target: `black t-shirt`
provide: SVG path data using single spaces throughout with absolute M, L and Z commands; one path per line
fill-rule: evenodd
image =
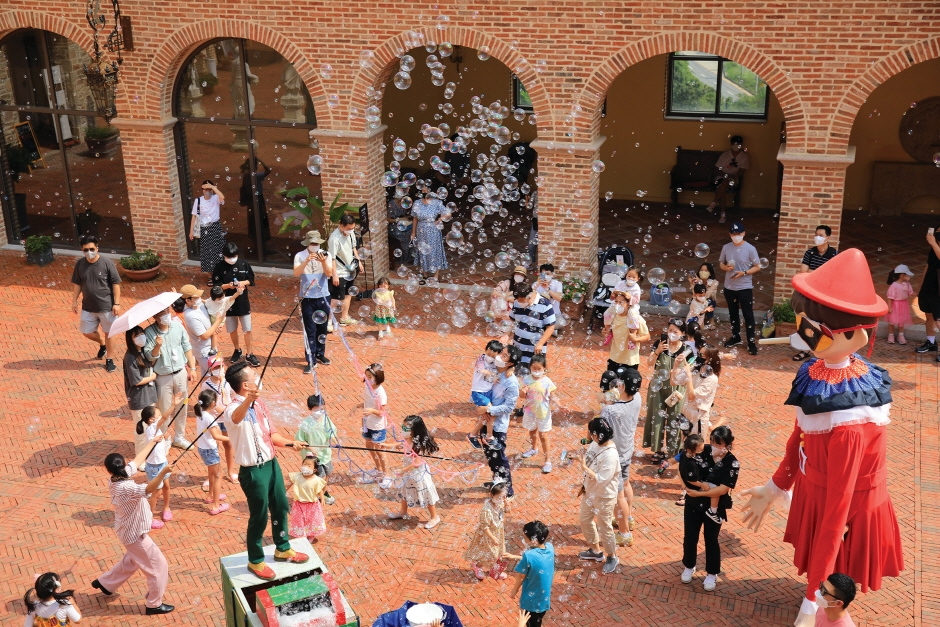
M 711 446 L 706 444 L 703 452 L 694 458 L 699 473 L 700 481 L 704 481 L 718 486 L 722 485 L 727 486 L 731 491 L 735 488 L 739 473 L 739 463 L 733 453 L 729 452 L 717 463 L 711 455 Z M 707 509 L 710 505 L 710 497 L 694 497 L 695 493 L 699 488 L 685 484 L 689 493 L 686 502 L 687 506 L 700 509 Z M 726 518 L 725 510 L 732 508 L 732 499 L 729 493 L 721 496 L 719 500 L 718 509 L 722 518 Z M 686 477 L 683 475 L 683 483 Z
M 919 299 L 925 296 L 934 297 L 940 294 L 940 257 L 939 259 L 932 248 L 928 252 L 927 267 L 927 271 L 919 292 Z M 921 307 L 924 308 L 924 303 L 920 303 Z
M 690 484 L 690 482 L 702 482 L 701 477 L 707 474 L 707 463 L 702 455 L 710 454 L 710 446 L 705 444 L 705 451 L 692 457 L 687 456 L 684 450 L 681 454 L 679 464 L 679 469 L 680 477 L 689 493 L 694 493 L 702 488 Z
M 215 267 L 213 273 L 213 284 L 219 286 L 237 281 L 248 281 L 251 286 L 255 285 L 255 277 L 252 269 L 246 261 L 240 259 L 234 264 L 230 264 L 222 258 Z M 247 287 L 242 294 L 237 298 L 226 314 L 228 316 L 242 316 L 250 314 L 250 305 Z M 226 289 L 223 294 L 230 296 L 236 293 L 236 289 Z
M 73 270 L 71 282 L 81 287 L 82 297 L 82 310 L 95 313 L 110 312 L 114 304 L 112 289 L 113 284 L 121 283 L 121 278 L 115 265 L 111 260 L 99 255 L 97 261 L 92 263 L 83 257 L 78 260 Z

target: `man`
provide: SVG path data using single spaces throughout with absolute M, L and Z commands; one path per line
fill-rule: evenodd
M 113 358 L 115 351 L 115 338 L 108 338 L 107 334 L 117 316 L 121 315 L 121 296 L 120 287 L 121 279 L 113 262 L 99 255 L 97 236 L 87 235 L 81 238 L 83 257 L 76 262 L 71 280 L 74 285 L 73 290 L 72 308 L 74 313 L 79 313 L 78 300 L 80 293 L 82 297 L 82 307 L 80 317 L 80 330 L 84 336 L 99 344 L 97 359 L 107 357 L 104 368 L 110 373 L 116 370 Z
M 241 359 L 243 352 L 240 346 L 238 328 L 242 328 L 247 353 L 245 359 L 252 367 L 260 367 L 260 362 L 254 354 L 252 348 L 252 331 L 250 303 L 247 288 L 256 284 L 253 270 L 245 259 L 239 260 L 239 247 L 233 242 L 227 242 L 223 250 L 223 258 L 216 266 L 213 272 L 213 284 L 222 288 L 226 297 L 234 296 L 240 287 L 243 291 L 235 299 L 231 307 L 226 313 L 225 326 L 235 348 L 230 361 L 234 363 Z
M 816 599 L 818 607 L 815 620 L 815 627 L 856 627 L 848 612 L 847 608 L 854 599 L 856 594 L 856 587 L 853 579 L 844 574 L 834 573 L 821 583 L 816 595 Z
M 836 256 L 838 252 L 835 248 L 829 245 L 829 239 L 831 235 L 831 227 L 824 225 L 820 225 L 815 228 L 814 246 L 805 252 L 801 262 L 799 273 L 806 273 L 814 271 L 820 267 L 827 261 Z M 810 351 L 799 351 L 792 357 L 793 361 L 800 361 L 804 360 L 811 355 Z
M 192 352 L 200 368 L 199 375 L 208 372 L 208 362 L 212 337 L 225 319 L 225 315 L 221 312 L 216 318 L 215 322 L 211 322 L 208 312 L 202 302 L 203 290 L 197 288 L 193 285 L 184 285 L 180 292 L 186 307 L 183 314 L 185 326 L 189 339 Z
M 329 253 L 319 247 L 324 241 L 319 232 L 314 230 L 307 233 L 301 244 L 306 246 L 306 250 L 297 253 L 294 258 L 294 276 L 300 278 L 300 287 L 299 294 L 304 331 L 306 339 L 306 366 L 303 372 L 308 375 L 317 364 L 330 365 L 330 361 L 325 355 L 326 337 L 328 327 L 331 302 L 328 278 L 334 275 L 334 263 Z
M 734 135 L 730 140 L 731 150 L 724 152 L 715 163 L 717 185 L 713 202 L 706 209 L 713 214 L 716 206 L 720 206 L 720 216 L 719 223 L 726 223 L 726 196 L 730 193 L 734 193 L 742 184 L 745 171 L 749 168 L 749 155 L 743 151 L 743 138 L 739 135 Z
M 744 225 L 737 221 L 731 224 L 730 232 L 731 242 L 723 246 L 718 263 L 721 269 L 726 272 L 723 291 L 729 311 L 732 335 L 723 345 L 728 348 L 741 344 L 739 309 L 743 312 L 749 353 L 754 356 L 758 353 L 755 341 L 755 323 L 753 309 L 753 282 L 751 276 L 760 271 L 760 261 L 755 247 L 746 241 Z
M 156 383 L 158 399 L 157 406 L 167 424 L 173 417 L 172 409 L 176 404 L 188 396 L 187 383 L 196 379 L 196 363 L 192 353 L 192 347 L 184 327 L 167 308 L 154 316 L 155 322 L 144 330 L 147 340 L 144 351 L 154 362 L 153 370 L 157 374 Z M 174 447 L 186 449 L 191 443 L 185 438 L 186 432 L 187 407 L 184 403 L 180 416 L 175 421 L 175 435 L 172 442 Z M 160 426 L 166 432 L 166 424 Z
M 522 353 L 521 364 L 528 364 L 535 353 L 545 354 L 547 350 L 546 343 L 551 338 L 555 328 L 556 318 L 551 301 L 533 290 L 529 284 L 521 283 L 514 286 L 513 293 L 516 301 L 513 305 L 510 317 L 514 321 L 513 338 L 513 343 Z
M 354 320 L 349 317 L 349 309 L 352 297 L 349 293 L 349 288 L 353 286 L 355 279 L 362 267 L 356 246 L 355 225 L 355 219 L 351 214 L 346 214 L 341 217 L 339 225 L 329 237 L 328 242 L 328 252 L 334 260 L 330 293 L 332 299 L 342 300 L 341 316 L 339 321 L 341 325 L 355 324 Z
M 294 550 L 289 543 L 288 526 L 289 506 L 283 476 L 275 455 L 275 447 L 288 447 L 298 451 L 308 446 L 303 442 L 290 440 L 277 433 L 265 403 L 260 397 L 261 381 L 253 368 L 244 361 L 230 366 L 224 377 L 234 393 L 232 403 L 225 409 L 223 420 L 231 445 L 235 463 L 239 465 L 239 483 L 248 503 L 249 515 L 246 540 L 250 572 L 261 579 L 270 580 L 277 578 L 276 572 L 264 562 L 263 538 L 270 510 L 272 522 L 272 537 L 275 545 L 274 560 L 298 564 L 308 562 L 309 556 Z

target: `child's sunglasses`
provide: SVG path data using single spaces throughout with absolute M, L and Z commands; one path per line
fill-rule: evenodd
M 843 333 L 856 330 L 876 328 L 878 322 L 867 324 L 854 326 L 854 327 L 833 330 L 828 328 L 825 324 L 811 320 L 802 313 L 798 313 L 796 317 L 797 333 L 804 342 L 809 346 L 810 350 L 817 351 L 824 351 L 830 347 L 834 341 L 834 334 Z

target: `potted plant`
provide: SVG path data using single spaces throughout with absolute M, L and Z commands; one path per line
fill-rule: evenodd
M 347 201 L 339 205 L 342 191 L 336 195 L 327 210 L 322 200 L 314 197 L 310 197 L 310 191 L 306 186 L 278 192 L 287 199 L 288 203 L 294 210 L 286 215 L 279 232 L 281 234 L 291 231 L 298 231 L 302 234 L 311 228 L 322 225 L 325 230 L 330 230 L 337 225 L 342 216 L 352 209 Z M 324 236 L 330 234 L 325 232 Z
M 772 309 L 775 323 L 775 337 L 788 337 L 796 332 L 796 319 L 794 311 L 788 300 L 775 304 Z
M 28 264 L 43 266 L 49 264 L 54 260 L 54 254 L 52 248 L 52 237 L 44 235 L 31 235 L 25 239 L 24 246 Z
M 154 252 L 150 248 L 142 252 L 137 251 L 129 256 L 120 258 L 119 262 L 125 273 L 130 280 L 139 282 L 151 280 L 159 274 L 162 255 Z
M 563 290 L 563 295 L 561 307 L 563 313 L 571 320 L 580 319 L 583 314 L 586 304 L 589 297 L 587 293 L 588 289 L 588 285 L 584 280 L 577 276 L 569 274 L 563 278 L 562 282 Z
M 217 77 L 210 73 L 200 74 L 198 78 L 198 84 L 204 94 L 212 94 L 215 86 L 217 86 L 219 81 Z
M 109 125 L 107 126 L 87 126 L 85 133 L 85 142 L 90 154 L 95 157 L 100 158 L 111 156 L 118 150 L 119 129 Z

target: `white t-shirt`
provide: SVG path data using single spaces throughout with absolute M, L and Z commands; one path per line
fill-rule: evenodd
M 376 386 L 370 391 L 367 385 L 364 388 L 364 409 L 380 409 L 385 407 L 388 401 L 386 393 L 383 386 Z M 387 428 L 387 421 L 385 416 L 379 416 L 372 414 L 365 414 L 364 417 L 365 428 L 372 430 L 381 430 Z
M 167 463 L 167 451 L 170 445 L 170 441 L 166 439 L 155 444 L 152 451 L 146 460 L 146 463 L 154 465 Z M 157 421 L 146 426 L 144 434 L 145 442 L 149 443 L 164 432 L 158 430 Z
M 560 315 L 560 302 L 551 297 L 548 293 L 550 290 L 552 292 L 563 293 L 563 286 L 561 282 L 556 279 L 552 279 L 547 289 L 543 287 L 537 282 L 532 284 L 532 289 L 551 301 L 556 317 Z
M 477 392 L 486 393 L 491 391 L 493 386 L 493 381 L 495 381 L 498 375 L 495 365 L 487 364 L 485 355 L 480 355 L 477 359 L 474 365 L 474 370 L 471 387 L 471 392 Z
M 346 267 L 355 260 L 354 250 L 356 238 L 354 233 L 344 234 L 341 229 L 337 228 L 330 235 L 327 242 L 329 254 L 333 257 L 336 264 L 336 273 L 340 278 L 349 279 L 353 278 L 353 273 Z
M 34 610 L 27 615 L 25 622 L 25 627 L 33 627 L 36 616 L 43 619 L 50 619 L 55 618 L 60 624 L 64 624 L 67 619 L 73 623 L 78 623 L 81 619 L 81 615 L 75 607 L 71 604 L 61 605 L 54 599 L 50 601 L 39 601 L 36 605 Z
M 206 310 L 210 317 L 214 318 L 221 313 L 223 313 L 229 309 L 234 303 L 235 295 L 230 296 L 215 300 L 210 297 L 203 302 Z
M 202 340 L 199 336 L 207 332 L 213 326 L 205 307 L 201 306 L 195 309 L 188 307 L 183 312 L 185 327 L 189 337 L 193 353 L 205 358 L 211 348 L 211 338 Z
M 206 432 L 197 440 L 197 448 L 205 450 L 218 450 L 218 444 L 210 432 L 206 430 L 215 422 L 214 426 L 220 425 L 221 420 L 215 421 L 215 416 L 204 410 L 201 416 L 196 416 L 196 435 Z
M 195 200 L 192 211 L 192 215 L 200 215 L 201 224 L 206 224 L 219 221 L 220 217 L 220 202 L 218 196 L 213 194 L 210 199 L 206 199 L 201 195 Z

